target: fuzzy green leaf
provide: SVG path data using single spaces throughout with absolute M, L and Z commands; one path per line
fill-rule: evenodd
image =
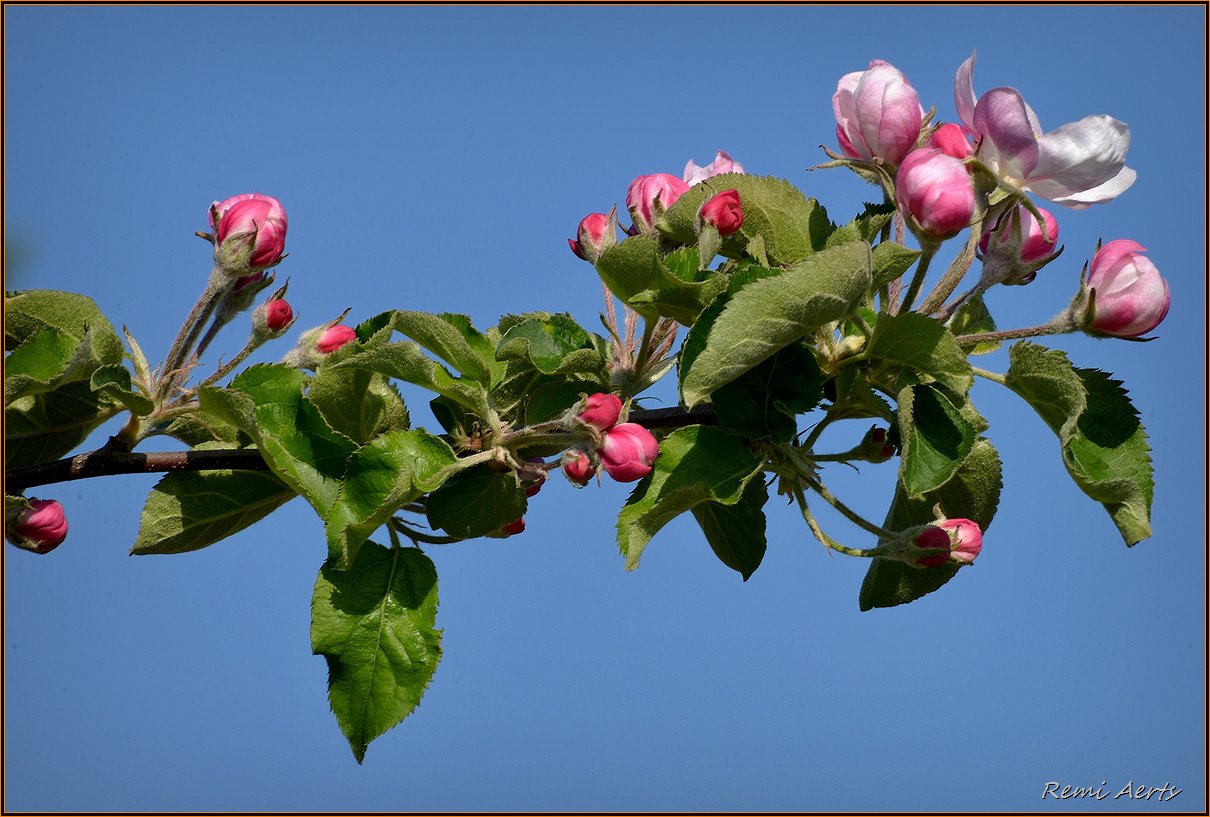
M 954 336 L 979 333 L 992 332 L 996 330 L 996 325 L 984 301 L 981 293 L 968 299 L 954 314 L 947 325 Z M 967 350 L 970 354 L 977 355 L 987 354 L 999 348 L 1001 344 L 998 340 L 975 343 L 960 343 L 961 347 Z
M 408 341 L 397 343 L 386 343 L 363 350 L 333 364 L 329 368 L 362 369 L 409 382 L 445 396 L 483 416 L 488 414 L 486 390 L 483 385 L 475 381 L 455 378 L 439 363 L 426 356 L 416 342 Z
M 884 382 L 890 391 L 897 392 L 905 386 L 932 380 L 947 388 L 957 396 L 965 395 L 971 385 L 973 378 L 969 362 L 953 336 L 936 320 L 917 313 L 906 313 L 894 316 L 881 315 L 866 351 L 866 356 L 880 365 L 874 376 Z
M 141 515 L 140 528 L 131 553 L 135 555 L 182 553 L 201 549 L 252 525 L 295 496 L 295 492 L 269 471 L 216 471 L 170 473 L 159 481 L 149 494 Z M 226 447 L 221 445 L 200 447 Z
M 900 483 L 913 498 L 935 490 L 945 484 L 955 473 L 970 452 L 976 436 L 974 428 L 942 392 L 932 386 L 920 384 L 906 387 L 898 394 L 898 422 L 901 444 Z
M 733 295 L 713 323 L 705 346 L 697 356 L 682 382 L 683 399 L 690 408 L 705 399 L 714 391 L 772 356 L 779 350 L 808 335 L 825 324 L 843 318 L 867 293 L 871 281 L 869 245 L 854 242 L 818 252 L 780 275 L 752 282 Z
M 919 250 L 908 248 L 892 241 L 885 241 L 874 246 L 872 253 L 872 288 L 877 289 L 892 282 L 902 276 L 915 262 L 921 253 Z
M 671 519 L 703 502 L 717 502 L 728 506 L 738 502 L 748 481 L 760 473 L 763 459 L 737 438 L 717 428 L 706 426 L 688 426 L 675 431 L 660 442 L 660 451 L 652 473 L 639 482 L 619 514 L 617 525 L 619 546 L 629 571 L 635 569 L 648 542 Z
M 109 364 L 96 369 L 90 377 L 90 388 L 94 391 L 101 391 L 139 416 L 149 415 L 155 408 L 154 403 L 146 396 L 133 390 L 131 374 L 122 364 Z
M 382 376 L 368 370 L 335 366 L 321 366 L 310 383 L 308 397 L 332 429 L 357 443 L 364 443 L 385 432 L 408 428 L 409 414 L 401 396 Z
M 763 252 L 770 263 L 778 266 L 793 264 L 822 249 L 833 227 L 824 210 L 814 199 L 809 199 L 784 179 L 732 173 L 716 175 L 692 187 L 677 200 L 656 224 L 660 231 L 679 243 L 696 247 L 698 242 L 694 224 L 698 211 L 708 198 L 723 190 L 736 189 L 740 196 L 744 218 L 740 231 L 724 239 L 720 252 L 729 258 L 741 258 L 746 254 L 750 243 L 758 238 Z
M 331 559 L 323 565 L 315 585 L 312 603 L 311 643 L 314 654 L 325 656 L 329 670 L 329 700 L 339 725 L 360 764 L 371 741 L 393 727 L 414 710 L 434 674 L 441 655 L 441 631 L 434 628 L 438 601 L 436 572 L 431 560 L 416 548 L 385 548 L 372 542 L 361 548 L 355 563 L 346 570 Z
M 779 444 L 788 443 L 797 431 L 796 416 L 816 406 L 822 398 L 823 376 L 813 354 L 804 344 L 791 344 L 778 351 L 770 358 L 714 392 L 712 402 L 720 424 L 725 429 L 750 441 L 767 439 Z
M 754 478 L 747 485 L 740 500 L 732 506 L 716 502 L 703 502 L 692 507 L 691 511 L 715 554 L 725 565 L 738 572 L 746 582 L 759 566 L 766 551 L 766 520 L 763 507 L 769 496 L 763 481 Z
M 716 295 L 727 287 L 726 277 L 714 272 L 700 281 L 685 281 L 666 266 L 661 256 L 659 243 L 654 237 L 646 235 L 631 236 L 603 252 L 596 265 L 598 274 L 612 292 L 634 310 L 651 320 L 658 315 L 670 317 L 685 325 L 692 325 L 701 311 Z
M 47 462 L 63 456 L 81 444 L 95 428 L 119 411 L 120 407 L 103 394 L 93 392 L 87 382 L 72 382 L 49 392 L 29 395 L 11 402 L 5 407 L 5 468 L 11 468 Z
M 468 317 L 450 313 L 437 315 L 416 311 L 399 310 L 393 313 L 391 324 L 393 328 L 411 338 L 462 374 L 487 386 L 492 386 L 495 369 L 502 375 L 502 368 L 496 365 L 492 346 L 483 335 L 473 328 Z
M 484 464 L 460 472 L 449 479 L 439 488 L 431 493 L 425 503 L 427 516 L 431 527 L 445 530 L 449 535 L 463 539 L 485 536 L 516 520 L 524 514 L 527 501 L 512 472 L 497 472 Z
M 567 315 L 551 315 L 542 318 L 532 317 L 510 328 L 503 336 L 495 351 L 495 356 L 499 361 L 528 360 L 538 371 L 547 374 L 602 371 L 605 363 L 596 349 L 589 334 Z
M 1151 535 L 1150 514 L 1154 484 L 1148 442 L 1137 412 L 1120 383 L 1102 371 L 1072 367 L 1065 353 L 1028 342 L 1020 342 L 1010 348 L 1010 365 L 1005 384 L 1025 399 L 1059 437 L 1064 463 L 1071 477 L 1086 495 L 1103 504 L 1129 547 Z

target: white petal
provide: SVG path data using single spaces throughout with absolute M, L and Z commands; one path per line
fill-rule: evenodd
M 1124 191 L 1134 180 L 1134 172 L 1125 168 L 1125 158 L 1130 142 L 1129 128 L 1123 123 L 1106 115 L 1097 115 L 1066 125 L 1038 139 L 1038 160 L 1025 182 L 1031 190 L 1043 197 L 1060 203 L 1091 204 L 1109 200 Z

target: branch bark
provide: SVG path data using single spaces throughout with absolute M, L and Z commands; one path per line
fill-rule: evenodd
M 8 469 L 5 474 L 5 493 L 12 495 L 36 486 L 110 475 L 182 471 L 241 470 L 268 470 L 268 465 L 257 449 L 237 449 L 142 453 L 128 452 L 105 446 L 97 450 L 47 463 Z M 712 425 L 718 422 L 712 408 L 674 408 L 631 411 L 628 419 L 651 429 L 676 428 L 694 424 Z

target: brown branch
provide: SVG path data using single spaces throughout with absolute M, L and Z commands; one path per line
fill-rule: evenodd
M 31 487 L 94 477 L 124 474 L 222 470 L 268 470 L 268 465 L 257 449 L 240 449 L 137 453 L 122 451 L 108 445 L 97 450 L 52 462 L 14 468 L 5 471 L 5 490 L 6 494 L 17 494 Z M 697 424 L 717 424 L 717 418 L 711 408 L 686 409 L 682 407 L 630 411 L 629 420 L 653 429 L 674 428 Z

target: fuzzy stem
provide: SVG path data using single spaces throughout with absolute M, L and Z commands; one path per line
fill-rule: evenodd
M 213 269 L 206 287 L 186 319 L 172 345 L 159 372 L 159 381 L 154 393 L 158 402 L 164 400 L 183 379 L 184 375 L 181 370 L 200 332 L 203 325 L 213 312 L 229 282 L 229 277 L 217 264 Z
M 922 246 L 922 252 L 915 272 L 902 301 L 895 313 L 899 314 L 910 311 L 914 301 L 922 286 L 932 259 L 936 253 L 940 243 L 935 243 Z

